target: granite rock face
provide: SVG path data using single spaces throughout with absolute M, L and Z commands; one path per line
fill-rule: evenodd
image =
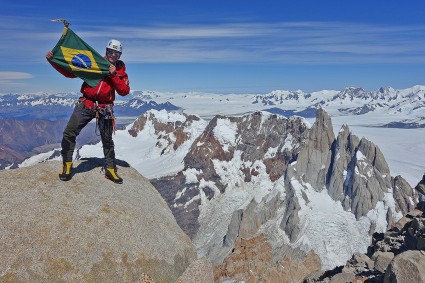
M 63 182 L 58 179 L 58 170 L 62 164 L 53 161 L 39 164 L 35 166 L 8 171 L 0 171 L 1 186 L 0 193 L 0 282 L 148 282 L 146 278 L 150 278 L 155 282 L 174 282 L 196 258 L 196 252 L 189 238 L 177 224 L 166 203 L 150 183 L 135 170 L 122 163 L 119 172 L 125 182 L 121 185 L 117 185 L 105 179 L 100 170 L 102 164 L 100 160 L 92 159 L 76 163 L 73 178 L 67 182 Z
M 307 131 L 299 154 L 297 157 L 296 170 L 297 174 L 306 182 L 312 185 L 315 189 L 320 191 L 326 188 L 327 174 L 328 169 L 331 163 L 332 155 L 332 148 L 335 138 L 332 123 L 330 117 L 323 109 L 319 108 L 317 111 L 316 120 L 312 127 Z
M 262 282 L 277 282 L 281 283 L 302 282 L 303 279 L 320 270 L 320 259 L 313 251 L 300 258 L 294 257 L 285 257 L 280 260 L 274 260 L 272 251 L 272 247 L 266 240 L 264 235 L 259 235 L 248 239 L 238 238 L 235 243 L 235 246 L 231 254 L 225 260 L 222 264 L 218 265 L 214 268 L 214 274 L 215 282 L 222 282 L 225 280 L 238 280 L 251 283 Z
M 379 148 L 371 142 L 364 138 L 360 139 L 356 136 L 349 132 L 348 127 L 344 125 L 339 133 L 334 147 L 332 165 L 328 174 L 329 178 L 328 189 L 332 198 L 341 202 L 346 210 L 351 210 L 355 215 L 357 219 L 366 215 L 369 211 L 375 207 L 378 202 L 384 200 L 384 193 L 389 193 L 392 188 L 390 171 L 383 155 Z
M 416 203 L 411 201 L 417 199 L 424 199 L 425 194 L 421 194 L 418 190 L 412 190 L 410 186 L 405 179 L 400 176 L 395 176 L 397 177 L 392 178 L 392 184 L 394 197 L 397 201 L 396 204 L 396 208 L 404 215 L 414 210 Z

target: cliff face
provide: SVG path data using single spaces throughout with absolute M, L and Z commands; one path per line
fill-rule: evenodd
M 124 179 L 124 184 L 117 185 L 105 179 L 100 171 L 102 160 L 93 159 L 76 162 L 73 178 L 67 182 L 59 181 L 57 173 L 61 163 L 52 161 L 25 168 L 0 172 L 0 240 L 0 282 L 143 282 L 149 278 L 156 282 L 175 282 L 196 257 L 196 252 L 188 236 L 180 229 L 166 203 L 148 181 L 135 170 L 123 163 L 118 172 Z

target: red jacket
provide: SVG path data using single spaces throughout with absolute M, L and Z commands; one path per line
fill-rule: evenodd
M 116 72 L 107 76 L 102 80 L 94 87 L 90 87 L 87 83 L 84 82 L 81 87 L 81 92 L 83 95 L 79 100 L 85 100 L 86 107 L 92 108 L 96 102 L 96 100 L 101 107 L 107 104 L 113 104 L 115 97 L 115 91 L 122 96 L 126 96 L 130 91 L 128 76 L 126 70 L 125 64 L 122 60 L 117 60 L 116 65 Z M 75 78 L 76 76 L 70 72 L 49 61 L 50 64 L 59 72 L 66 77 Z

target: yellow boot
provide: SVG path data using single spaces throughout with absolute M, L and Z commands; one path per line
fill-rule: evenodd
M 63 162 L 63 165 L 59 173 L 59 179 L 63 181 L 67 181 L 71 179 L 72 175 L 71 173 L 72 167 L 72 162 Z
M 117 170 L 114 168 L 105 168 L 105 178 L 109 179 L 115 183 L 121 184 L 123 183 L 123 179 L 117 175 Z

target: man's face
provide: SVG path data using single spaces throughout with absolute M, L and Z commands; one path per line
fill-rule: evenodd
M 106 52 L 106 56 L 107 60 L 111 63 L 115 63 L 120 57 L 121 56 L 121 52 L 111 49 L 108 49 L 107 47 Z

